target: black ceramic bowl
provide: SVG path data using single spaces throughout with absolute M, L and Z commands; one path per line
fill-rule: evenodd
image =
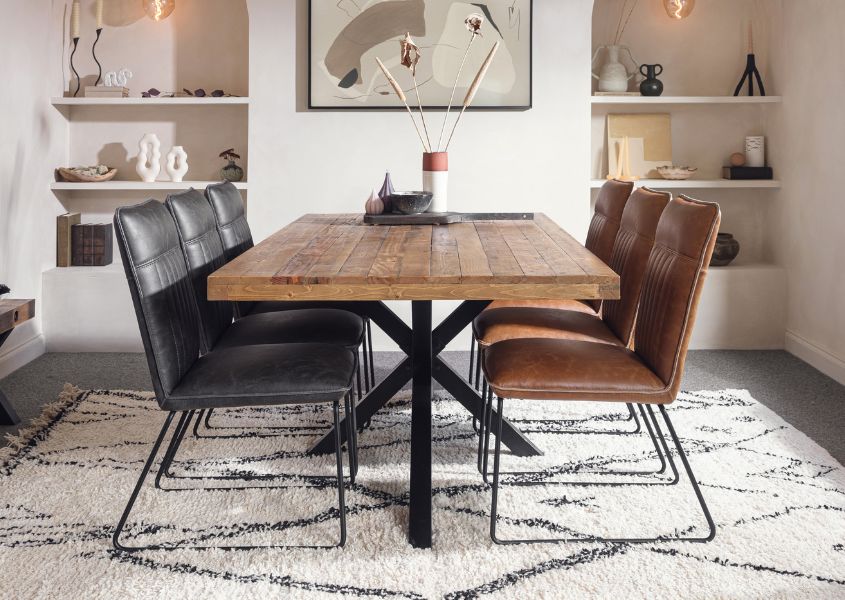
M 388 197 L 394 211 L 399 213 L 408 215 L 419 214 L 427 211 L 431 204 L 433 199 L 433 194 L 429 192 L 415 191 L 407 192 L 395 192 Z

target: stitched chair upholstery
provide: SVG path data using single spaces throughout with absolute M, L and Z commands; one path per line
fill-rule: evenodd
M 308 402 L 327 402 L 343 399 L 350 388 L 356 363 L 354 353 L 340 346 L 312 343 L 241 347 L 212 352 L 200 358 L 201 330 L 193 288 L 174 221 L 164 205 L 152 200 L 137 206 L 117 209 L 114 219 L 119 249 L 129 285 L 158 403 L 164 410 L 180 410 Z
M 312 342 L 338 344 L 354 350 L 361 344 L 364 330 L 363 320 L 354 313 L 331 308 L 310 308 L 274 313 L 252 314 L 232 324 L 233 310 L 231 303 L 207 300 L 207 277 L 226 263 L 226 256 L 216 224 L 214 212 L 202 192 L 192 190 L 168 196 L 166 204 L 175 221 L 195 293 L 195 297 L 202 324 L 205 352 L 215 348 L 227 348 L 254 344 Z
M 623 212 L 617 237 L 608 262 L 620 276 L 621 300 L 604 301 L 601 316 L 578 311 L 539 307 L 508 307 L 484 311 L 474 322 L 474 331 L 482 348 L 505 340 L 524 338 L 551 338 L 601 342 L 627 346 L 631 338 L 647 262 L 652 249 L 659 220 L 672 195 L 641 188 L 632 193 Z
M 503 398 L 515 398 L 612 401 L 663 404 L 673 402 L 678 392 L 697 308 L 720 221 L 719 206 L 682 196 L 668 204 L 659 221 L 654 245 L 649 256 L 642 284 L 633 350 L 618 345 L 562 339 L 515 339 L 499 342 L 486 349 L 483 359 L 484 372 L 494 393 Z

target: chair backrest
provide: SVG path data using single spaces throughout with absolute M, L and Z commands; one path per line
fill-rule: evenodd
M 633 331 L 646 267 L 654 244 L 658 223 L 663 212 L 672 197 L 670 193 L 653 191 L 647 188 L 639 188 L 632 193 L 625 207 L 609 264 L 620 276 L 620 300 L 602 302 L 602 318 L 618 338 L 628 345 Z
M 220 183 L 208 185 L 206 189 L 206 197 L 213 210 L 219 235 L 222 242 L 226 263 L 239 256 L 254 245 L 252 235 L 245 214 L 245 208 L 240 192 L 231 182 L 226 181 Z M 234 305 L 238 317 L 248 314 L 255 308 L 255 302 L 239 302 Z
M 215 216 L 216 224 L 225 254 L 226 262 L 230 261 L 254 246 L 252 235 L 245 216 L 245 207 L 239 190 L 230 182 L 223 182 L 206 186 L 206 196 Z
M 707 270 L 712 255 L 721 218 L 718 204 L 704 202 L 681 196 L 668 204 L 658 224 L 655 242 L 646 267 L 635 331 L 635 351 L 646 364 L 666 383 L 674 397 L 678 394 L 686 355 Z
M 633 182 L 626 182 L 613 179 L 604 183 L 598 195 L 593 216 L 589 228 L 586 241 L 584 246 L 604 262 L 609 264 L 611 259 L 612 251 L 621 222 L 623 211 L 634 186 Z M 586 302 L 596 310 L 600 308 L 602 303 L 598 299 Z
M 613 179 L 604 183 L 598 195 L 593 216 L 589 228 L 585 244 L 586 248 L 606 263 L 610 262 L 612 252 L 616 237 L 619 230 L 624 210 L 634 186 L 633 182 L 627 182 Z
M 193 288 L 198 313 L 200 317 L 202 352 L 211 351 L 221 336 L 231 324 L 233 319 L 233 308 L 230 302 L 217 302 L 209 301 L 207 295 L 207 277 L 226 263 L 223 247 L 216 225 L 214 213 L 203 193 L 193 189 L 168 196 L 166 204 L 174 219 Z
M 139 205 L 117 209 L 114 220 L 118 246 L 129 286 L 156 394 L 160 405 L 199 357 L 200 347 L 199 324 L 194 302 L 193 292 L 175 224 L 165 205 L 151 200 Z

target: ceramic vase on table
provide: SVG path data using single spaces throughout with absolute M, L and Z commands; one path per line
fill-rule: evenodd
M 160 141 L 156 135 L 151 133 L 143 136 L 139 143 L 139 152 L 136 165 L 136 172 L 144 182 L 154 182 L 161 170 L 161 164 Z
M 427 212 L 440 213 L 448 212 L 448 152 L 423 153 L 423 191 L 429 192 L 433 194 L 432 202 Z
M 182 182 L 185 175 L 188 171 L 189 167 L 187 160 L 187 154 L 182 146 L 174 146 L 166 157 L 166 170 L 170 177 L 172 182 Z
M 603 65 L 598 74 L 592 73 L 593 77 L 598 80 L 598 91 L 602 92 L 623 93 L 628 91 L 629 82 L 634 75 L 628 73 L 627 69 L 620 59 L 623 52 L 627 52 L 630 57 L 630 50 L 625 46 L 613 45 L 598 47 L 593 56 L 593 63 L 596 59 L 601 50 L 606 49 L 608 57 L 607 62 Z

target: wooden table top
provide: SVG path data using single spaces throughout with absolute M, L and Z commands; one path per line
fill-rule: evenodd
M 33 318 L 35 311 L 35 299 L 2 299 L 0 302 L 0 334 L 6 333 L 20 324 Z
M 211 300 L 255 301 L 270 300 L 455 300 L 538 299 L 619 299 L 619 279 L 616 273 L 545 215 L 537 213 L 533 221 L 480 221 L 437 226 L 425 225 L 401 226 L 364 225 L 360 214 L 305 215 L 216 271 L 208 278 L 208 295 Z

